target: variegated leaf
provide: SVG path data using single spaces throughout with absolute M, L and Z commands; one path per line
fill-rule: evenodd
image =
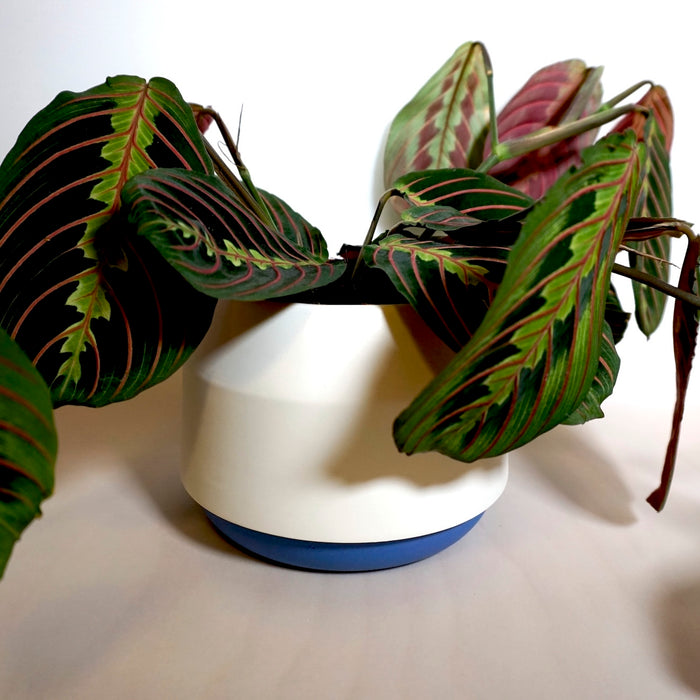
M 395 118 L 390 128 L 384 154 L 384 182 L 387 189 L 401 176 L 413 171 L 437 168 L 474 167 L 481 162 L 484 140 L 488 131 L 489 115 L 489 102 L 485 50 L 481 44 L 469 42 L 458 48 L 451 58 L 436 72 Z
M 434 332 L 452 349 L 459 350 L 472 336 L 482 321 L 504 272 L 509 249 L 507 245 L 497 245 L 497 235 L 491 246 L 459 244 L 436 240 L 422 240 L 398 234 L 393 234 L 378 240 L 376 244 L 365 248 L 364 259 L 368 265 L 384 270 L 395 286 Z
M 584 423 L 590 420 L 605 417 L 600 405 L 612 394 L 620 367 L 620 359 L 615 347 L 612 328 L 604 321 L 600 357 L 596 374 L 587 394 L 576 410 L 561 422 L 568 425 L 575 425 Z
M 325 244 L 319 232 L 283 202 L 270 194 L 262 193 L 277 225 L 275 229 L 268 226 L 216 177 L 190 173 L 179 169 L 159 169 L 134 177 L 123 190 L 123 201 L 139 234 L 147 239 L 193 287 L 212 297 L 246 300 L 255 300 L 295 294 L 330 283 L 341 276 L 346 265 L 342 260 L 329 261 Z
M 540 129 L 557 126 L 568 120 L 594 113 L 600 104 L 602 91 L 599 80 L 599 71 L 588 68 L 581 60 L 573 59 L 552 64 L 537 71 L 499 113 L 497 120 L 498 135 L 501 142 L 523 137 Z M 584 133 L 519 157 L 504 161 L 491 168 L 489 172 L 503 181 L 524 192 L 534 199 L 539 199 L 556 180 L 569 168 L 580 164 L 581 151 L 595 141 L 595 130 Z M 490 143 L 486 142 L 485 157 L 490 154 Z M 577 100 L 582 100 L 584 104 L 577 104 Z
M 460 460 L 469 461 L 510 451 L 558 424 L 580 406 L 592 384 L 599 362 L 606 300 L 614 258 L 638 192 L 643 144 L 638 143 L 632 132 L 603 139 L 584 153 L 582 168 L 561 178 L 526 217 L 521 234 L 511 252 L 505 276 L 483 321 L 470 341 L 395 422 L 395 438 L 401 450 L 410 453 L 435 449 Z
M 452 230 L 472 225 L 480 221 L 497 220 L 522 212 L 533 204 L 533 200 L 517 190 L 506 185 L 487 174 L 461 168 L 457 169 L 441 169 L 413 172 L 399 178 L 391 188 L 412 206 L 401 213 L 404 223 L 419 225 L 441 230 Z
M 671 105 L 666 91 L 660 86 L 653 86 L 637 104 L 649 110 L 648 116 L 638 112 L 631 113 L 616 125 L 615 130 L 621 133 L 628 128 L 632 128 L 638 138 L 647 144 L 647 156 L 645 166 L 645 174 L 633 215 L 637 217 L 663 218 L 672 216 L 672 192 L 670 162 L 670 152 L 673 135 L 673 117 Z M 629 243 L 629 247 L 639 252 L 630 254 L 630 265 L 665 281 L 669 279 L 670 238 L 666 235 L 642 241 Z M 649 336 L 659 327 L 665 307 L 666 295 L 646 285 L 633 282 L 635 305 L 635 317 L 640 330 Z
M 149 168 L 170 166 L 209 172 L 212 168 L 191 110 L 172 83 L 159 77 L 148 82 L 133 76 L 118 76 L 82 93 L 63 92 L 29 122 L 0 167 L 0 324 L 20 344 L 50 386 L 55 404 L 76 403 L 99 405 L 127 398 L 167 377 L 184 361 L 206 331 L 214 303 L 185 284 L 146 242 L 132 238 L 119 215 L 119 196 L 127 179 Z
M 40 503 L 53 492 L 57 441 L 50 394 L 44 382 L 29 360 L 4 331 L 0 328 L 0 579 L 15 543 L 32 520 L 40 515 Z

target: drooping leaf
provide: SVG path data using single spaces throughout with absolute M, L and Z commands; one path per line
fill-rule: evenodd
M 620 365 L 620 359 L 615 346 L 622 338 L 631 315 L 623 310 L 616 292 L 612 284 L 609 288 L 605 306 L 601 351 L 598 367 L 592 384 L 586 396 L 580 406 L 562 423 L 570 425 L 580 424 L 593 419 L 604 417 L 601 405 L 612 393 L 618 376 Z
M 118 76 L 82 93 L 62 92 L 29 122 L 0 167 L 0 324 L 23 348 L 50 387 L 55 404 L 76 403 L 99 405 L 127 398 L 167 377 L 183 362 L 205 332 L 213 311 L 213 302 L 185 284 L 146 242 L 131 237 L 119 213 L 119 196 L 124 183 L 135 174 L 154 167 L 180 167 L 208 173 L 212 168 L 191 110 L 172 83 L 159 77 L 148 82 L 132 76 Z
M 481 44 L 468 42 L 458 48 L 451 58 L 436 72 L 395 118 L 390 128 L 384 155 L 384 182 L 387 189 L 401 176 L 410 172 L 437 168 L 476 167 L 481 161 L 484 140 L 488 131 L 489 105 L 485 51 Z
M 669 492 L 675 466 L 678 445 L 690 373 L 697 343 L 699 321 L 697 308 L 685 301 L 677 299 L 675 303 L 673 324 L 674 350 L 676 369 L 676 399 L 673 416 L 671 434 L 667 448 L 660 485 L 646 500 L 659 512 L 664 506 Z M 698 261 L 700 257 L 700 239 L 694 238 L 689 242 L 679 279 L 679 289 L 697 294 L 700 287 Z
M 602 93 L 599 70 L 588 68 L 581 60 L 573 59 L 552 64 L 537 71 L 505 106 L 497 117 L 498 140 L 502 142 L 528 135 L 540 129 L 557 126 L 576 118 L 592 114 L 599 107 Z M 571 167 L 579 165 L 582 150 L 593 143 L 596 131 L 592 130 L 519 157 L 506 160 L 492 167 L 489 173 L 527 194 L 534 199 L 539 199 L 558 178 Z M 486 143 L 484 158 L 491 154 L 490 143 Z
M 378 240 L 376 244 L 365 248 L 364 257 L 368 265 L 384 270 L 395 286 L 434 332 L 452 349 L 459 350 L 472 336 L 483 319 L 503 275 L 509 250 L 508 246 L 494 244 L 490 246 L 457 244 L 438 240 L 422 240 L 399 234 L 392 234 Z
M 14 546 L 23 531 L 40 513 L 40 503 L 53 492 L 57 441 L 49 390 L 29 360 L 4 331 L 0 328 L 0 579 Z
M 503 453 L 523 444 L 566 419 L 581 404 L 591 386 L 598 367 L 606 301 L 613 262 L 637 193 L 644 147 L 629 133 L 605 138 L 585 152 L 580 170 L 563 175 L 526 217 L 521 234 L 511 252 L 506 273 L 480 327 L 468 343 L 395 422 L 395 438 L 400 449 L 409 453 L 434 449 L 464 462 Z
M 670 164 L 670 152 L 673 135 L 673 113 L 667 93 L 661 86 L 654 86 L 639 100 L 638 105 L 648 110 L 648 116 L 640 112 L 632 112 L 616 125 L 615 130 L 620 133 L 629 128 L 647 145 L 647 155 L 644 167 L 645 174 L 633 215 L 637 217 L 666 218 L 672 216 L 672 190 Z M 665 281 L 669 280 L 670 239 L 667 235 L 629 243 L 629 247 L 639 252 L 630 254 L 630 266 L 651 274 Z M 658 327 L 665 307 L 666 295 L 646 285 L 634 282 L 635 316 L 639 329 L 649 337 Z
M 576 410 L 562 422 L 568 425 L 578 425 L 593 419 L 605 417 L 600 405 L 612 394 L 619 370 L 620 364 L 620 359 L 616 350 L 612 328 L 604 321 L 600 357 L 597 370 L 592 384 L 583 400 Z
M 401 195 L 411 206 L 402 212 L 402 220 L 408 224 L 424 225 L 438 230 L 451 230 L 465 227 L 481 221 L 499 220 L 522 212 L 533 204 L 533 200 L 517 190 L 506 185 L 489 175 L 469 169 L 440 169 L 412 172 L 400 178 L 394 183 L 392 190 Z
M 246 300 L 255 300 L 295 294 L 330 283 L 341 276 L 345 266 L 343 260 L 329 261 L 325 244 L 319 232 L 279 199 L 267 193 L 261 193 L 273 214 L 277 229 L 270 228 L 216 177 L 196 174 L 178 169 L 159 169 L 134 177 L 123 190 L 123 201 L 137 229 L 189 283 L 202 292 L 213 297 Z

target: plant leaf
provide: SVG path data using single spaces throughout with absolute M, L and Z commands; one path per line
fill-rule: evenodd
M 644 149 L 631 133 L 604 138 L 585 152 L 581 169 L 563 176 L 526 217 L 520 237 L 512 250 L 504 277 L 484 320 L 470 341 L 397 419 L 394 432 L 398 447 L 408 453 L 434 449 L 465 462 L 510 451 L 563 421 L 581 404 L 593 381 L 599 362 L 604 312 L 613 261 L 639 188 L 640 155 Z
M 575 411 L 562 422 L 568 425 L 575 425 L 584 423 L 590 420 L 605 417 L 601 407 L 602 402 L 612 394 L 618 375 L 620 364 L 620 359 L 615 347 L 613 332 L 608 323 L 604 322 L 603 326 L 600 358 L 596 374 L 585 398 Z
M 345 266 L 344 260 L 329 261 L 325 244 L 319 233 L 282 201 L 267 193 L 262 193 L 275 218 L 277 230 L 271 229 L 216 177 L 196 174 L 178 169 L 158 169 L 133 178 L 124 189 L 123 200 L 140 235 L 146 237 L 155 247 L 192 286 L 210 296 L 230 299 L 255 300 L 295 294 L 330 283 L 341 276 Z
M 409 172 L 429 169 L 455 167 L 474 167 L 480 163 L 489 121 L 489 102 L 485 50 L 481 44 L 469 42 L 459 47 L 449 60 L 436 72 L 395 118 L 390 128 L 384 154 L 384 182 L 387 189 L 401 176 Z
M 646 500 L 658 511 L 663 509 L 669 492 L 675 466 L 676 456 L 690 373 L 697 342 L 699 320 L 697 307 L 678 299 L 675 303 L 673 324 L 674 350 L 676 369 L 676 395 L 671 434 L 667 448 L 660 485 Z M 689 242 L 678 283 L 679 289 L 698 294 L 700 268 L 697 267 L 700 256 L 700 239 L 693 238 Z
M 13 340 L 0 328 L 0 579 L 14 546 L 23 531 L 40 513 L 40 503 L 52 493 L 54 484 L 54 471 L 57 449 L 57 439 L 49 390 L 35 368 Z
M 148 82 L 133 76 L 118 76 L 82 93 L 62 92 L 29 122 L 0 167 L 0 324 L 20 344 L 50 386 L 55 404 L 82 403 L 96 406 L 129 397 L 167 377 L 184 361 L 207 329 L 214 303 L 188 287 L 155 253 L 146 242 L 131 238 L 119 213 L 119 196 L 124 183 L 137 173 L 153 167 L 173 166 L 209 172 L 211 165 L 191 110 L 172 83 L 159 77 Z
M 639 112 L 630 113 L 617 124 L 614 130 L 621 133 L 628 128 L 632 129 L 639 139 L 647 144 L 645 174 L 633 215 L 637 217 L 667 218 L 672 216 L 672 191 L 670 161 L 670 152 L 673 135 L 673 113 L 667 93 L 661 86 L 654 86 L 639 100 L 638 105 L 649 110 L 649 117 Z M 629 247 L 640 253 L 630 253 L 630 266 L 651 274 L 665 281 L 669 279 L 670 237 L 662 236 L 642 241 L 629 243 Z M 642 332 L 649 336 L 659 327 L 665 307 L 666 295 L 646 285 L 633 282 L 636 322 Z
M 392 234 L 378 240 L 376 244 L 365 248 L 364 257 L 367 265 L 384 270 L 395 286 L 434 332 L 452 349 L 458 350 L 472 337 L 482 320 L 504 273 L 509 247 L 495 245 L 489 246 L 457 244 L 435 240 L 422 240 L 399 234 Z
M 411 206 L 402 212 L 403 223 L 428 226 L 435 229 L 452 230 L 471 225 L 480 221 L 499 220 L 522 212 L 533 204 L 533 200 L 517 190 L 484 173 L 468 169 L 440 169 L 412 172 L 400 178 L 394 183 L 392 190 L 401 195 Z
M 537 71 L 505 106 L 497 116 L 497 128 L 500 142 L 526 136 L 540 129 L 557 126 L 572 119 L 592 114 L 600 104 L 602 91 L 599 79 L 600 72 L 587 67 L 581 60 L 573 59 L 552 64 Z M 571 167 L 579 165 L 582 150 L 593 143 L 596 131 L 592 130 L 522 156 L 506 160 L 492 167 L 489 173 L 523 192 L 538 200 L 558 178 Z M 490 143 L 486 142 L 484 158 L 491 154 Z M 577 104 L 577 98 L 583 99 L 583 104 Z

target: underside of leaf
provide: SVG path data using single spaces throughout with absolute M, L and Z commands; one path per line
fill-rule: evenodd
M 600 104 L 602 91 L 598 77 L 600 72 L 589 68 L 580 60 L 573 59 L 552 64 L 537 71 L 499 113 L 497 120 L 498 135 L 501 142 L 524 137 L 541 129 L 561 125 L 564 121 L 593 114 Z M 501 162 L 489 170 L 491 174 L 535 199 L 539 199 L 569 167 L 581 165 L 581 151 L 595 141 L 595 131 L 591 130 L 526 155 Z M 585 88 L 584 103 L 577 106 L 576 100 L 581 98 L 580 91 Z M 490 145 L 487 141 L 484 158 L 490 154 Z
M 485 51 L 481 44 L 468 42 L 457 49 L 453 55 L 428 81 L 407 105 L 398 113 L 391 126 L 384 154 L 384 182 L 387 189 L 401 176 L 414 171 L 439 168 L 476 167 L 481 161 L 489 120 L 489 100 Z

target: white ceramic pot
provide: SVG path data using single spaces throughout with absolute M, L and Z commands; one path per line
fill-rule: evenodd
M 466 465 L 434 453 L 408 456 L 399 453 L 392 440 L 392 422 L 434 375 L 434 365 L 445 361 L 430 353 L 442 345 L 431 336 L 428 343 L 414 329 L 430 333 L 407 307 L 265 303 L 221 303 L 212 330 L 185 370 L 185 443 L 182 479 L 187 492 L 204 508 L 218 529 L 238 546 L 276 562 L 306 568 L 343 571 L 376 569 L 405 564 L 437 552 L 463 536 L 505 489 L 508 461 L 503 457 Z

